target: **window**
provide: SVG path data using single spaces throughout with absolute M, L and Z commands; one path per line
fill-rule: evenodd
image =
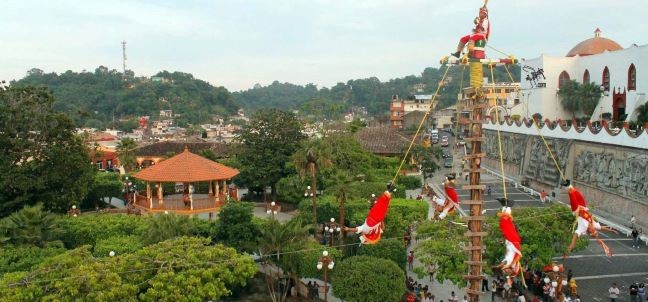
M 628 71 L 628 90 L 636 90 L 636 69 L 634 65 L 635 64 L 631 64 Z
M 583 82 L 581 83 L 586 84 L 590 83 L 590 74 L 588 70 L 586 69 L 583 75 Z
M 558 87 L 560 88 L 564 87 L 562 86 L 569 81 L 570 81 L 570 77 L 568 73 L 566 71 L 562 71 L 559 76 L 559 83 Z
M 608 67 L 606 66 L 603 71 L 602 80 L 602 86 L 603 86 L 605 91 L 609 91 L 610 81 L 610 75 Z
M 103 169 L 103 162 L 101 161 L 97 161 L 96 164 L 98 169 L 101 170 Z

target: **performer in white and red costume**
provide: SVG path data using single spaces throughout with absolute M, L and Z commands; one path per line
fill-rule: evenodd
M 384 227 L 383 221 L 388 211 L 391 198 L 391 194 L 390 191 L 393 191 L 394 186 L 390 184 L 387 189 L 377 200 L 371 208 L 364 223 L 360 226 L 355 228 L 345 228 L 345 231 L 350 232 L 355 232 L 360 234 L 360 239 L 362 244 L 375 244 L 380 240 Z
M 478 17 L 474 19 L 475 26 L 472 33 L 461 38 L 457 48 L 456 52 L 451 54 L 453 56 L 459 58 L 462 50 L 468 44 L 470 57 L 478 59 L 484 59 L 485 55 L 484 48 L 490 34 L 490 21 L 489 23 L 487 4 L 488 0 L 485 0 L 484 5 L 480 8 Z
M 436 210 L 441 213 L 438 216 L 439 219 L 443 219 L 449 214 L 453 213 L 459 205 L 458 195 L 455 188 L 456 186 L 456 181 L 454 175 L 449 174 L 443 184 L 446 198 L 434 196 L 433 201 L 435 205 Z
M 568 248 L 568 254 L 572 251 L 576 244 L 578 237 L 589 233 L 590 236 L 594 237 L 602 248 L 606 256 L 610 257 L 612 254 L 610 249 L 602 240 L 598 238 L 598 230 L 604 230 L 613 232 L 617 232 L 607 227 L 604 227 L 594 220 L 593 216 L 589 212 L 585 199 L 581 192 L 572 186 L 570 180 L 565 180 L 562 185 L 566 187 L 569 196 L 571 209 L 577 220 L 577 226 L 572 237 L 572 240 Z
M 503 198 L 498 198 L 499 201 L 505 205 L 497 215 L 500 217 L 499 224 L 499 228 L 505 239 L 506 252 L 503 260 L 498 267 L 503 270 L 501 271 L 509 277 L 515 276 L 520 272 L 520 265 L 519 261 L 522 255 L 521 250 L 521 239 L 513 222 L 513 218 L 511 212 L 512 200 Z M 512 282 L 510 277 L 508 282 Z

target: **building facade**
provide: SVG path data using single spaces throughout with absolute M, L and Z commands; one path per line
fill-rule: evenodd
M 432 107 L 432 95 L 417 95 L 411 96 L 406 99 L 402 99 L 397 95 L 393 95 L 390 104 L 390 128 L 400 129 L 404 128 L 404 116 L 415 111 L 419 111 L 424 113 L 430 111 Z
M 638 46 L 634 44 L 627 48 L 623 48 L 617 43 L 601 36 L 601 31 L 597 29 L 594 37 L 586 40 L 578 44 L 563 57 L 543 55 L 534 59 L 521 61 L 521 90 L 520 99 L 524 105 L 516 109 L 514 113 L 526 117 L 540 112 L 543 118 L 569 120 L 574 116 L 562 108 L 558 94 L 561 85 L 570 80 L 575 80 L 580 83 L 593 83 L 601 86 L 601 95 L 595 110 L 589 117 L 591 121 L 597 121 L 609 114 L 613 120 L 630 122 L 636 120 L 636 109 L 646 102 L 646 92 L 648 88 L 648 57 L 648 45 Z M 575 116 L 582 116 L 583 112 L 577 112 Z

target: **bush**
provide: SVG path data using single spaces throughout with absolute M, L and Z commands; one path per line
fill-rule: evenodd
M 397 178 L 396 183 L 401 191 L 403 191 L 401 187 L 403 187 L 407 190 L 411 190 L 418 189 L 422 187 L 422 182 L 421 178 L 413 176 L 407 176 L 399 175 Z
M 423 221 L 426 219 L 429 205 L 424 201 L 407 199 L 393 198 L 390 203 L 389 210 L 385 219 L 385 229 L 384 238 L 391 238 L 403 235 L 409 225 L 415 221 Z M 368 200 L 364 199 L 354 199 L 346 201 L 345 208 L 345 225 L 350 226 L 357 226 L 363 223 L 369 210 Z M 339 218 L 339 204 L 332 196 L 326 195 L 321 197 L 317 201 L 317 207 L 318 223 L 328 222 L 330 218 Z M 300 216 L 304 221 L 312 221 L 312 209 L 310 200 L 305 200 L 299 204 Z
M 399 238 L 391 240 L 380 240 L 377 244 L 373 245 L 364 245 L 358 249 L 358 255 L 364 255 L 393 261 L 395 263 L 402 269 L 405 270 L 407 261 L 407 250 L 405 245 L 403 241 Z
M 65 232 L 60 239 L 69 250 L 84 245 L 90 245 L 94 246 L 98 240 L 105 239 L 115 236 L 125 236 L 130 235 L 141 236 L 147 228 L 149 223 L 149 218 L 140 216 L 115 215 L 103 214 L 89 214 L 76 217 L 60 216 L 57 222 Z
M 405 272 L 401 269 L 393 261 L 366 256 L 355 256 L 344 260 L 336 265 L 331 272 L 332 276 L 332 285 L 335 289 L 336 296 L 345 301 L 353 302 L 360 301 L 399 301 L 406 290 L 405 285 Z
M 54 256 L 64 253 L 66 249 L 61 247 L 53 248 L 41 248 L 34 246 L 3 246 L 0 250 L 0 277 L 5 273 L 20 271 L 30 271 L 31 269 L 45 260 Z
M 95 245 L 93 251 L 93 255 L 96 257 L 107 257 L 112 250 L 118 255 L 129 253 L 132 253 L 140 249 L 144 246 L 142 242 L 140 237 L 132 235 L 125 236 L 123 235 L 118 235 L 103 239 L 98 240 Z

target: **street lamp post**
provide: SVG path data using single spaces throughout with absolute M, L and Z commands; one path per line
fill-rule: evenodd
M 280 207 L 278 203 L 274 201 L 272 201 L 268 207 L 267 205 L 267 209 L 266 212 L 268 215 L 272 215 L 272 219 L 275 219 L 275 214 L 276 216 L 278 212 L 280 208 Z
M 372 193 L 370 199 L 369 198 L 369 203 L 370 209 L 375 204 L 377 200 L 376 195 Z
M 324 231 L 329 233 L 330 240 L 329 245 L 329 246 L 333 246 L 334 239 L 336 235 L 338 235 L 341 231 L 341 229 L 337 222 L 335 222 L 335 218 L 331 218 L 329 223 L 327 223 L 324 229 Z
M 546 276 L 543 281 L 547 284 L 550 284 L 555 290 L 557 298 L 562 299 L 563 295 L 562 291 L 565 286 L 569 283 L 567 281 L 562 274 L 562 267 L 554 264 L 552 268 L 552 271 L 546 272 Z
M 324 291 L 325 295 L 324 297 L 324 301 L 327 302 L 328 284 L 328 275 L 327 273 L 329 269 L 333 269 L 335 264 L 333 260 L 328 256 L 328 250 L 327 252 L 326 250 L 322 252 L 323 257 L 320 257 L 318 264 L 317 262 L 317 267 L 318 271 L 323 269 L 324 277 Z

